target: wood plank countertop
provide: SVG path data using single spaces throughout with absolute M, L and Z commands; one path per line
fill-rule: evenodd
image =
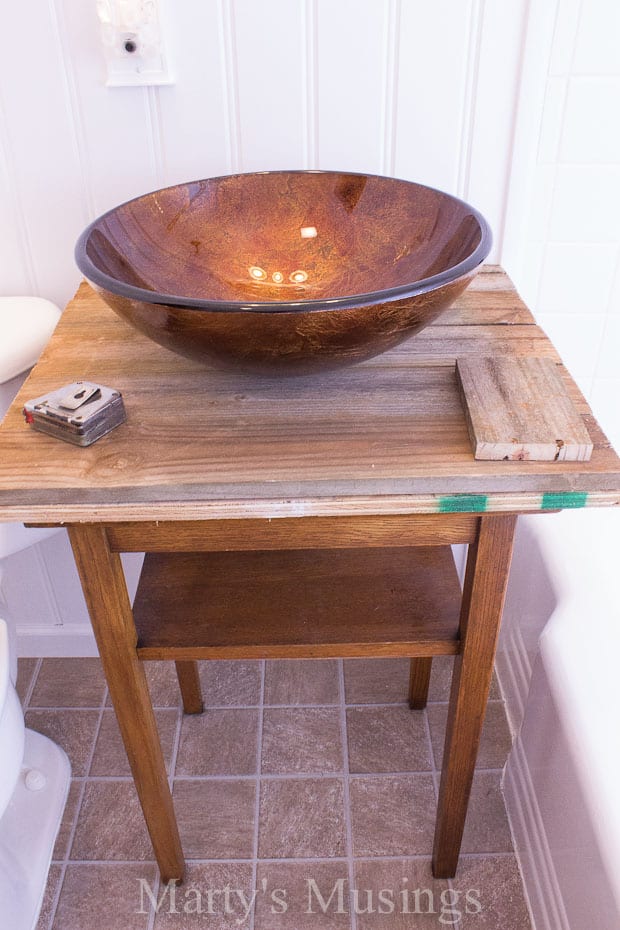
M 544 510 L 620 504 L 620 462 L 548 338 L 535 322 L 502 269 L 488 265 L 455 305 L 422 333 L 395 349 L 349 369 L 308 377 L 274 379 L 210 370 L 161 348 L 122 322 L 84 282 L 66 309 L 51 340 L 0 427 L 0 520 L 46 523 L 297 517 L 310 515 L 440 513 Z M 590 462 L 475 461 L 454 372 L 457 357 L 541 356 L 554 360 L 595 447 Z M 128 422 L 89 448 L 75 447 L 28 428 L 21 413 L 25 401 L 80 378 L 120 389 L 124 398 Z

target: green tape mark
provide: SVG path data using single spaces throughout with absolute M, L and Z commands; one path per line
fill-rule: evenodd
M 582 508 L 586 505 L 588 496 L 587 492 L 549 492 L 542 495 L 541 510 L 551 509 Z
M 441 496 L 439 499 L 439 513 L 445 513 L 468 512 L 485 512 L 487 508 L 487 495 L 453 495 L 451 496 Z

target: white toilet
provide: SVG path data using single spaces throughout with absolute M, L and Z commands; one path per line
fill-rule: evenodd
M 66 801 L 70 778 L 69 760 L 63 750 L 46 737 L 25 728 L 22 710 L 15 688 L 16 656 L 9 650 L 9 629 L 1 615 L 2 603 L 0 598 L 0 911 L 2 926 L 16 930 L 33 930 L 37 922 L 54 845 Z M 55 327 L 60 311 L 53 303 L 39 298 L 17 297 L 0 297 L 0 418 L 2 417 Z M 20 524 L 0 524 L 0 583 L 5 558 L 55 532 L 48 530 L 28 530 Z

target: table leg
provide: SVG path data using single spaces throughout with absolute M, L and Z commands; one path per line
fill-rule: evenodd
M 203 704 L 197 662 L 193 661 L 176 661 L 175 665 L 183 702 L 184 714 L 201 714 L 203 711 Z
M 461 651 L 455 660 L 448 716 L 433 853 L 433 874 L 438 878 L 454 877 L 456 871 L 479 742 L 493 670 L 493 663 L 509 571 L 516 517 L 512 515 L 490 515 L 481 517 L 478 539 L 469 548 L 460 621 Z
M 98 525 L 75 525 L 68 528 L 77 566 L 109 689 L 140 801 L 163 881 L 181 880 L 184 872 L 184 860 L 162 752 L 143 666 L 136 653 L 136 632 L 119 555 L 110 551 L 105 529 Z
M 432 666 L 432 657 L 416 657 L 410 659 L 409 698 L 409 705 L 411 709 L 422 709 L 426 707 Z

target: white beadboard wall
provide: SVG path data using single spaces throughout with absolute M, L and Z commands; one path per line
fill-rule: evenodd
M 620 447 L 620 164 L 620 5 L 619 0 L 551 0 L 533 5 L 527 44 L 532 59 L 524 71 L 507 220 L 510 241 L 502 259 L 535 315 L 557 347 L 615 446 Z
M 501 252 L 527 2 L 523 0 L 304 0 L 163 0 L 166 39 L 175 77 L 174 85 L 154 88 L 106 88 L 95 0 L 31 0 L 5 5 L 0 40 L 0 294 L 39 294 L 65 305 L 79 280 L 73 261 L 73 244 L 84 225 L 105 209 L 148 190 L 187 179 L 248 170 L 288 167 L 337 168 L 400 175 L 449 190 L 473 201 L 488 217 L 496 233 L 495 260 Z

